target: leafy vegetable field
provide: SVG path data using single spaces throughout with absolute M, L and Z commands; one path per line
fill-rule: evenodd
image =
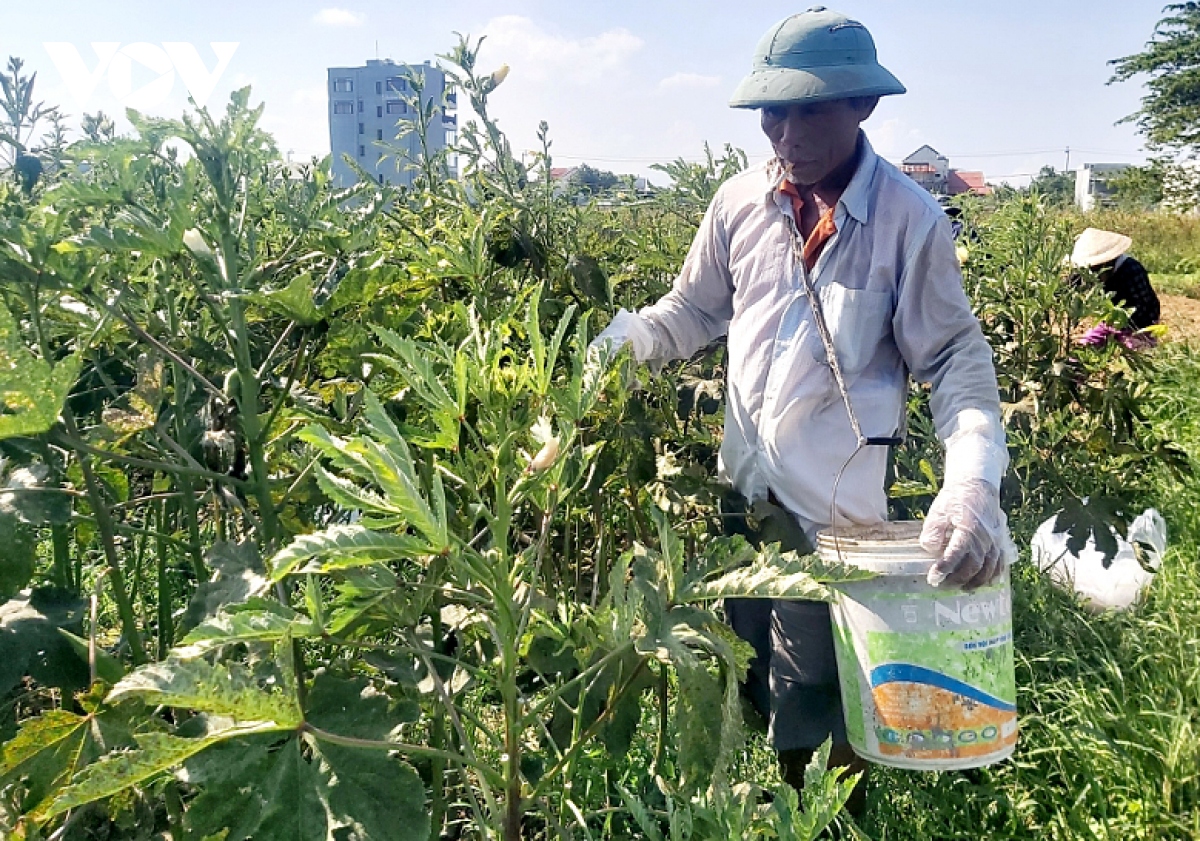
M 837 814 L 853 782 L 813 768 L 803 802 L 780 782 L 763 735 L 744 723 L 736 686 L 750 652 L 721 622 L 720 599 L 735 595 L 822 597 L 854 571 L 726 536 L 714 474 L 724 392 L 721 346 L 655 373 L 585 347 L 617 306 L 640 306 L 666 291 L 716 186 L 746 164 L 737 150 L 662 167 L 674 186 L 663 194 L 581 206 L 552 190 L 550 138 L 530 168 L 515 159 L 487 107 L 498 77 L 476 72 L 474 47 L 464 41 L 448 59 L 457 84 L 480 118 L 461 130 L 461 179 L 450 180 L 442 154 L 420 156 L 413 189 L 334 188 L 325 166 L 285 167 L 243 90 L 219 116 L 200 111 L 175 122 L 132 115 L 137 136 L 71 147 L 71 165 L 35 186 L 0 186 L 0 831 L 10 838 L 123 839 L 815 838 L 833 820 L 848 838 L 1189 838 L 1200 835 L 1197 718 L 1200 702 L 1197 483 L 1190 469 L 1200 447 L 1200 363 L 1186 345 L 1081 347 L 1073 340 L 1093 321 L 1119 315 L 1099 292 L 1069 285 L 1061 269 L 1073 224 L 1025 196 L 1000 206 L 969 206 L 965 279 L 997 358 L 1013 463 L 1003 493 L 1020 544 L 1052 512 L 1082 540 L 1157 504 L 1173 526 L 1173 546 L 1146 602 L 1128 615 L 1094 616 L 1022 563 L 1015 576 L 1022 740 L 1012 761 L 974 773 L 874 773 L 868 813 L 856 826 Z M 895 516 L 919 515 L 936 494 L 941 459 L 921 387 L 912 389 L 910 438 L 894 455 Z

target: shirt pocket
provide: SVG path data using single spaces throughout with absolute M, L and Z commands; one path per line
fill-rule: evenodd
M 829 282 L 819 290 L 819 298 L 842 372 L 848 380 L 861 373 L 874 356 L 889 333 L 893 311 L 892 297 L 889 293 L 849 288 L 835 282 Z M 815 354 L 820 362 L 827 363 L 827 355 L 822 341 Z

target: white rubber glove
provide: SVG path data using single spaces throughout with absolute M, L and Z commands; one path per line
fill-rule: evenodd
M 599 348 L 609 345 L 613 353 L 618 352 L 627 343 L 631 345 L 635 357 L 640 364 L 655 357 L 655 342 L 650 329 L 635 313 L 622 308 L 617 313 L 607 327 L 591 341 L 588 349 Z
M 941 557 L 930 569 L 927 579 L 932 586 L 957 585 L 970 589 L 990 583 L 1016 558 L 1016 549 L 1009 534 L 1006 517 L 1000 506 L 999 482 L 1008 460 L 999 418 L 977 410 L 965 410 L 956 418 L 954 431 L 946 440 L 946 468 L 943 487 L 934 501 L 925 520 L 920 542 L 925 550 Z

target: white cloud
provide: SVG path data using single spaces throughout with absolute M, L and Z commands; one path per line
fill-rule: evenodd
M 498 55 L 499 61 L 512 65 L 514 81 L 522 77 L 528 80 L 545 81 L 595 82 L 623 69 L 629 59 L 645 45 L 643 40 L 624 28 L 612 29 L 593 36 L 571 38 L 549 32 L 529 18 L 513 15 L 494 18 L 486 24 L 482 33 L 486 38 L 483 48 L 485 55 Z
M 923 132 L 909 125 L 900 118 L 879 119 L 874 118 L 867 121 L 864 127 L 876 152 L 886 159 L 894 161 L 902 160 L 927 141 Z
M 311 18 L 313 22 L 323 26 L 346 27 L 361 26 L 365 21 L 365 14 L 338 7 L 329 7 L 321 10 Z
M 722 82 L 721 77 L 690 73 L 678 72 L 659 81 L 658 86 L 659 91 L 675 91 L 683 89 L 705 89 L 717 87 Z

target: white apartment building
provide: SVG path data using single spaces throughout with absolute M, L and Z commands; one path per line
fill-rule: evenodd
M 351 159 L 380 184 L 411 185 L 415 174 L 410 165 L 418 161 L 422 144 L 414 132 L 402 137 L 402 125 L 415 123 L 414 101 L 415 93 L 407 77 L 414 76 L 423 80 L 423 100 L 446 107 L 427 130 L 430 153 L 455 143 L 457 129 L 456 98 L 453 90 L 448 90 L 445 72 L 427 62 L 420 65 L 398 64 L 389 59 L 374 59 L 359 67 L 341 67 L 328 69 L 328 112 L 333 180 L 338 186 L 351 186 L 359 177 L 346 158 Z M 450 159 L 450 175 L 455 177 L 455 162 Z

